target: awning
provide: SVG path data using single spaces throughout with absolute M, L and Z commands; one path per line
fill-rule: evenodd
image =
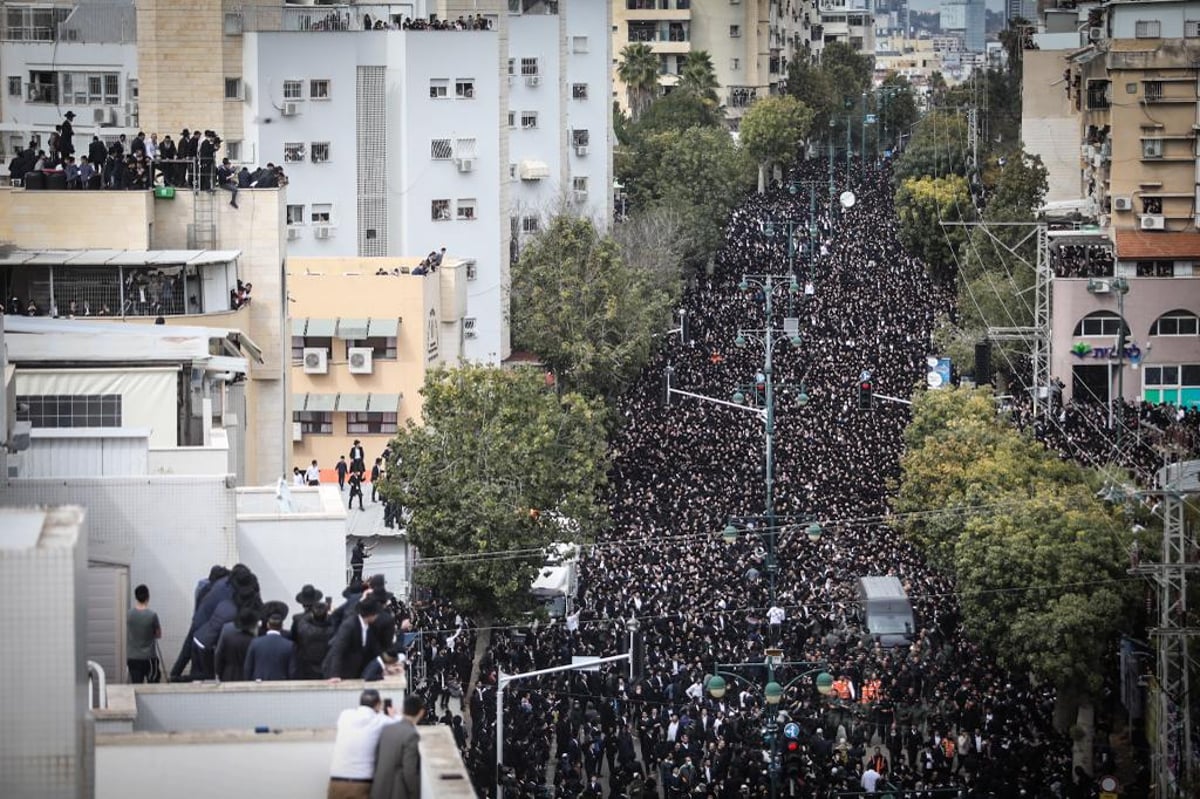
M 343 339 L 351 339 L 355 340 L 367 338 L 368 323 L 368 319 L 348 319 L 344 318 L 338 320 L 337 327 L 337 337 Z
M 312 318 L 308 318 L 305 336 L 317 338 L 331 338 L 335 336 L 336 326 L 337 323 L 335 319 Z
M 338 412 L 367 412 L 370 394 L 340 394 L 338 398 L 337 409 Z
M 337 398 L 336 394 L 326 394 L 308 393 L 305 411 L 310 412 L 331 412 L 335 410 Z
M 293 412 L 300 412 L 304 411 L 308 395 L 303 393 L 292 394 Z
M 291 335 L 294 337 L 304 337 L 307 323 L 307 318 L 301 317 L 299 318 L 293 318 L 291 322 Z
M 398 393 L 374 393 L 370 395 L 370 400 L 368 410 L 373 413 L 397 413 L 402 395 Z
M 550 170 L 548 164 L 542 161 L 528 160 L 522 160 L 519 166 L 519 176 L 521 180 L 538 180 L 550 178 Z
M 372 318 L 369 320 L 368 337 L 394 338 L 398 336 L 399 318 Z

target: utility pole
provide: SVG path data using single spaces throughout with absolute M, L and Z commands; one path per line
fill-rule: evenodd
M 969 180 L 975 180 L 978 172 L 978 142 L 977 119 L 977 107 L 971 106 L 968 110 L 968 148 L 970 160 L 968 167 Z

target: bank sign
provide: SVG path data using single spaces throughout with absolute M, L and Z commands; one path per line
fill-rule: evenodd
M 1071 352 L 1077 359 L 1111 360 L 1120 357 L 1134 364 L 1140 363 L 1143 353 L 1136 344 L 1128 344 L 1120 352 L 1116 346 L 1094 347 L 1085 342 L 1079 342 L 1072 347 Z

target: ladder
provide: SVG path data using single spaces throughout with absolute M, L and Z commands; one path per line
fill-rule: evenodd
M 192 189 L 193 193 L 193 220 L 190 232 L 190 248 L 198 250 L 210 250 L 216 248 L 216 211 L 215 207 L 217 190 L 210 179 L 208 190 L 201 189 L 199 169 L 195 169 L 193 173 Z

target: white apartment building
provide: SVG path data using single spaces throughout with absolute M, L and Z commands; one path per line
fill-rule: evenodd
M 610 6 L 587 0 L 491 0 L 467 4 L 446 0 L 374 5 L 232 5 L 207 2 L 196 8 L 168 0 L 135 16 L 133 2 L 40 7 L 2 0 L 4 28 L 0 28 L 0 60 L 8 89 L 0 106 L 0 138 L 8 158 L 33 135 L 42 144 L 67 110 L 75 110 L 76 150 L 85 152 L 93 131 L 108 139 L 137 133 L 140 121 L 161 135 L 176 135 L 180 124 L 215 128 L 226 141 L 222 154 L 247 165 L 282 164 L 289 175 L 286 216 L 288 253 L 304 256 L 406 256 L 442 249 L 469 264 L 468 312 L 474 326 L 462 352 L 468 360 L 497 363 L 509 355 L 508 315 L 509 269 L 522 236 L 537 232 L 546 216 L 563 207 L 607 225 L 611 211 Z M 399 30 L 404 19 L 473 17 L 485 15 L 487 30 Z M 195 71 L 184 78 L 163 66 L 170 40 L 177 37 Z M 179 26 L 175 11 L 214 27 L 209 45 Z M 137 98 L 139 61 L 147 66 L 140 112 Z M 101 10 L 109 15 L 104 25 L 83 25 Z M 191 81 L 194 102 L 179 94 Z

